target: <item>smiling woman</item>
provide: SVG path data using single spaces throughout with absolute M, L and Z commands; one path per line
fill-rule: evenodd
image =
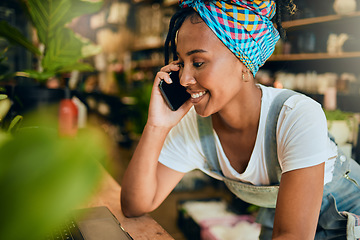
M 351 159 L 346 158 L 338 149 L 334 141 L 328 137 L 326 119 L 320 105 L 308 97 L 288 90 L 271 88 L 255 83 L 253 76 L 271 55 L 280 35 L 270 19 L 276 16 L 277 22 L 281 22 L 279 16 L 280 2 L 255 0 L 209 1 L 180 1 L 180 9 L 172 18 L 165 45 L 171 44 L 174 60 L 168 65 L 169 55 L 167 51 L 164 67 L 156 74 L 152 92 L 147 123 L 142 136 L 124 177 L 122 187 L 122 208 L 126 216 L 137 216 L 153 210 L 159 206 L 186 173 L 197 168 L 213 177 L 223 181 L 234 194 L 243 200 L 261 207 L 257 221 L 262 224 L 260 239 L 326 239 L 334 237 L 334 226 L 344 226 L 335 233 L 345 239 L 355 239 L 355 226 L 351 224 L 360 213 L 359 198 L 360 167 Z M 157 84 L 162 80 L 171 83 L 169 74 L 173 71 L 179 71 L 180 82 L 192 97 L 176 111 L 170 111 L 161 95 Z M 329 212 L 335 212 L 339 217 L 330 217 Z M 344 203 L 351 196 L 352 200 Z
M 194 24 L 186 19 L 178 33 L 178 46 L 177 44 L 178 63 L 180 67 L 180 83 L 187 88 L 190 94 L 197 96 L 201 93 L 206 93 L 199 97 L 190 99 L 198 114 L 205 117 L 220 111 L 225 111 L 230 108 L 233 109 L 240 109 L 237 104 L 244 101 L 250 104 L 253 102 L 252 95 L 260 94 L 260 90 L 253 84 L 248 86 L 251 90 L 247 91 L 247 86 L 241 81 L 242 72 L 246 71 L 245 66 L 212 32 L 203 21 Z

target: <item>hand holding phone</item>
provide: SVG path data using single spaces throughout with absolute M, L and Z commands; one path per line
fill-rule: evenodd
M 190 94 L 187 92 L 185 87 L 184 87 L 180 84 L 179 73 L 178 71 L 169 73 L 172 83 L 168 84 L 163 80 L 160 81 L 159 86 L 160 91 L 165 101 L 168 105 L 171 110 L 175 111 L 179 108 L 190 98 Z

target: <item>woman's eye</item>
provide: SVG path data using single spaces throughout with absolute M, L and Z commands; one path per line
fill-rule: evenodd
M 197 67 L 201 67 L 203 64 L 203 62 L 195 62 L 194 61 L 193 66 Z

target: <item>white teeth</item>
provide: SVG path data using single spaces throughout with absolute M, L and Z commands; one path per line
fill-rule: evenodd
M 191 97 L 195 99 L 196 98 L 198 98 L 202 96 L 207 92 L 205 91 L 202 92 L 191 94 Z

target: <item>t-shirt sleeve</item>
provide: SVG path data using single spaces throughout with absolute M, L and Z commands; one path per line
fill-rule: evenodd
M 277 141 L 279 161 L 283 172 L 314 166 L 326 161 L 328 157 L 327 149 L 328 139 L 328 135 L 326 118 L 320 104 L 309 98 L 301 95 L 291 97 L 285 104 L 285 109 L 279 117 L 277 132 Z
M 196 168 L 196 164 L 193 160 L 194 157 L 190 158 L 191 154 L 189 154 L 189 139 L 191 139 L 191 135 L 194 130 L 189 129 L 194 125 L 189 123 L 189 117 L 185 116 L 169 133 L 166 139 L 163 147 L 160 154 L 159 158 L 159 162 L 168 167 L 174 170 L 185 173 L 195 169 Z

